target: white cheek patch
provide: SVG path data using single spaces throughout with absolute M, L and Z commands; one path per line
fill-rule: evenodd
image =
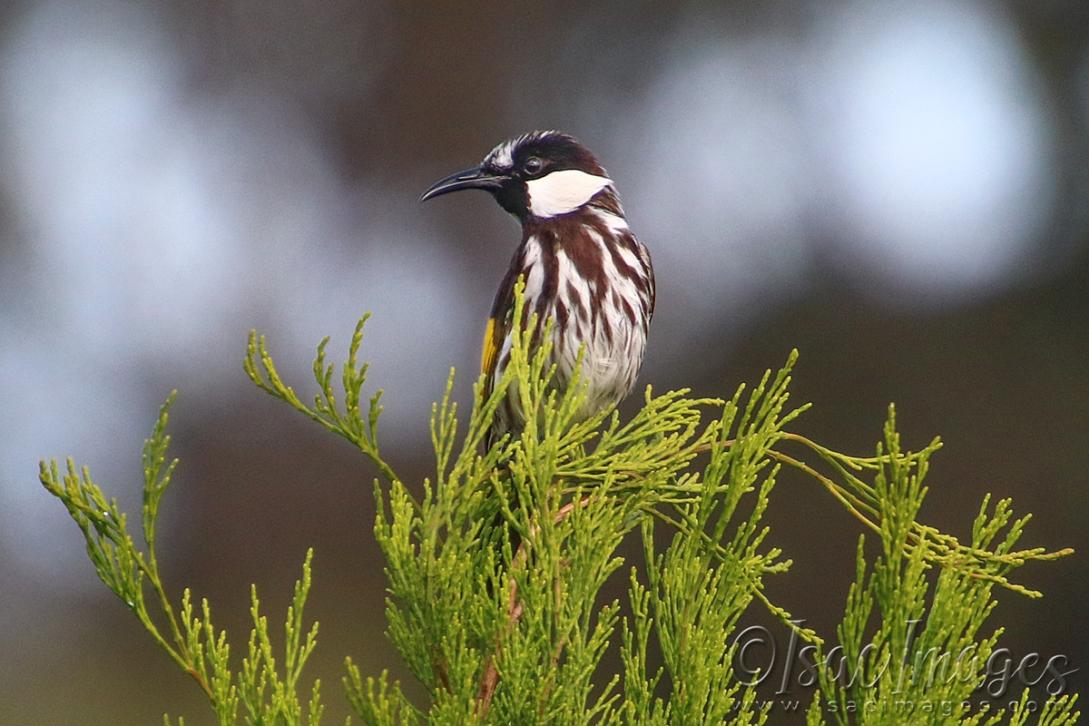
M 551 172 L 543 177 L 526 182 L 529 198 L 529 211 L 535 216 L 545 218 L 572 212 L 585 204 L 604 188 L 612 183 L 609 178 L 590 174 L 579 170 L 570 169 Z

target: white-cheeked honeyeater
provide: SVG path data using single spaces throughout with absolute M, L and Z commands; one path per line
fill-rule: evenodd
M 515 283 L 520 275 L 525 281 L 522 328 L 527 325 L 531 314 L 537 314 L 537 327 L 531 339 L 537 341 L 545 320 L 552 318 L 552 357 L 557 366 L 556 381 L 561 387 L 571 380 L 580 350 L 584 348 L 580 378 L 587 387 L 583 417 L 618 403 L 632 390 L 642 363 L 655 300 L 655 285 L 649 252 L 630 230 L 613 181 L 591 152 L 573 137 L 556 131 L 537 131 L 501 143 L 486 155 L 482 163 L 439 180 L 422 195 L 421 201 L 466 188 L 490 192 L 502 208 L 519 220 L 522 230 L 521 240 L 495 297 L 483 342 L 482 369 L 490 387 L 498 382 L 511 358 Z M 506 396 L 494 423 L 491 439 L 508 431 L 516 431 L 525 423 L 516 395 Z

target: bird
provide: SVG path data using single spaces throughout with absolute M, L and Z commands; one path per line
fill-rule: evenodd
M 531 345 L 538 345 L 546 320 L 552 319 L 550 363 L 557 367 L 553 384 L 565 389 L 572 381 L 582 353 L 579 379 L 585 386 L 585 396 L 577 417 L 583 420 L 622 401 L 633 388 L 643 362 L 656 293 L 650 254 L 630 229 L 614 183 L 592 153 L 573 136 L 554 130 L 528 132 L 494 146 L 480 164 L 439 179 L 422 194 L 420 202 L 453 192 L 471 189 L 487 191 L 521 226 L 520 240 L 494 298 L 483 339 L 481 366 L 489 395 L 499 383 L 510 361 L 514 335 L 537 314 Z M 526 417 L 514 392 L 508 392 L 497 411 L 485 442 L 493 442 L 504 433 L 522 431 Z M 515 284 L 520 275 L 524 280 L 522 321 L 513 321 Z

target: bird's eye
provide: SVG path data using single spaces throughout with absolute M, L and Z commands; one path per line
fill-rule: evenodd
M 528 157 L 523 164 L 523 171 L 528 174 L 536 174 L 543 168 L 543 162 L 537 157 Z

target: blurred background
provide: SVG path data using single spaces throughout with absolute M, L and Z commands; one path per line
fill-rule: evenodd
M 338 685 L 343 655 L 411 681 L 384 637 L 382 563 L 372 537 L 371 468 L 347 446 L 253 388 L 240 369 L 248 329 L 264 330 L 285 377 L 305 388 L 314 344 L 328 333 L 339 361 L 358 315 L 374 311 L 364 348 L 374 382 L 385 389 L 384 446 L 406 480 L 418 481 L 431 470 L 426 417 L 451 365 L 459 369 L 458 399 L 468 402 L 483 321 L 518 238 L 517 227 L 482 193 L 417 205 L 418 194 L 438 177 L 476 162 L 499 140 L 536 127 L 565 129 L 593 148 L 618 185 L 633 227 L 654 254 L 660 296 L 642 382 L 719 395 L 801 349 L 795 397 L 816 404 L 795 428 L 837 449 L 872 451 L 889 401 L 897 402 L 906 443 L 917 448 L 939 433 L 947 443 L 932 467 L 926 519 L 964 537 L 984 492 L 1013 496 L 1018 510 L 1036 513 L 1024 544 L 1081 549 L 1073 559 L 1025 568 L 1020 580 L 1047 593 L 1042 602 L 1003 593 L 994 622 L 1011 626 L 1003 641 L 1015 653 L 1065 654 L 1084 686 L 1089 650 L 1083 601 L 1089 593 L 1086 523 L 1089 504 L 1089 4 L 1079 2 L 761 3 L 460 3 L 455 14 L 408 2 L 219 0 L 178 3 L 53 0 L 0 5 L 0 653 L 0 723 L 160 723 L 162 711 L 210 724 L 201 696 L 92 574 L 78 530 L 36 481 L 38 458 L 72 455 L 132 512 L 139 507 L 141 443 L 169 389 L 181 389 L 171 422 L 180 469 L 165 503 L 160 543 L 169 585 L 211 598 L 218 623 L 244 642 L 249 582 L 257 582 L 267 611 L 279 621 L 308 544 L 316 547 L 311 615 L 323 624 L 313 672 L 323 678 L 332 723 L 346 712 Z M 770 511 L 771 541 L 795 560 L 795 570 L 770 582 L 769 595 L 813 626 L 830 633 L 852 577 L 856 522 L 808 480 L 785 474 Z

